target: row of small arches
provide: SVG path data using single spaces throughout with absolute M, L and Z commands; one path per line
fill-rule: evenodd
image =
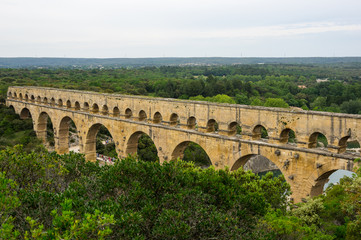
M 98 114 L 116 117 L 120 117 L 121 115 L 119 107 L 114 107 L 111 114 L 107 105 L 103 105 L 101 109 L 95 102 L 90 108 L 88 102 L 84 102 L 82 107 L 78 100 L 72 105 L 71 101 L 67 100 L 65 104 L 62 99 L 55 100 L 54 98 L 49 99 L 45 97 L 43 99 L 39 96 L 35 99 L 34 95 L 29 96 L 28 94 L 22 95 L 22 93 L 18 94 L 9 92 L 8 97 L 15 98 L 19 97 L 20 100 L 35 102 L 44 104 L 48 104 L 51 106 L 65 107 L 69 109 L 73 109 L 79 111 L 89 111 L 94 114 Z M 192 116 L 187 119 L 186 128 L 190 130 L 196 130 L 199 128 L 204 128 L 206 133 L 218 132 L 218 124 L 216 120 L 212 119 L 208 120 L 206 127 L 198 127 L 196 118 Z M 153 119 L 149 119 L 152 123 L 157 124 L 167 123 L 171 126 L 175 127 L 181 125 L 179 116 L 175 113 L 172 113 L 168 121 L 164 120 L 160 112 L 156 112 L 153 116 Z M 124 112 L 125 119 L 135 119 L 139 121 L 148 121 L 147 113 L 143 110 L 139 110 L 138 116 L 133 116 L 133 111 L 128 107 Z M 263 125 L 256 125 L 252 132 L 252 140 L 267 139 L 267 131 Z M 236 122 L 231 122 L 228 126 L 227 135 L 234 136 L 241 132 L 241 126 Z M 291 133 L 295 132 L 291 129 L 287 128 L 282 131 L 279 137 L 279 143 L 289 143 Z M 318 136 L 324 134 L 317 132 L 310 134 L 308 146 L 310 148 L 316 148 L 318 143 L 317 140 Z M 339 153 L 345 152 L 349 136 L 342 137 L 339 142 Z

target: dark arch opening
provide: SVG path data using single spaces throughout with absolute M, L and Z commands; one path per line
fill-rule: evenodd
M 29 110 L 30 109 L 24 108 L 23 108 L 20 113 L 20 118 L 23 119 L 27 119 L 32 118 L 31 114 Z
M 348 140 L 346 144 L 346 152 L 348 153 L 357 154 L 355 155 L 360 155 L 360 147 L 361 149 L 359 142 L 356 140 Z
M 192 130 L 197 128 L 197 125 L 196 118 L 192 116 L 188 118 L 187 121 L 187 128 Z
M 315 181 L 315 185 L 313 187 L 312 185 L 310 196 L 312 197 L 317 196 L 323 193 L 327 188 L 329 186 L 332 184 L 336 184 L 339 180 L 345 176 L 351 177 L 354 173 L 354 172 L 346 170 L 339 170 L 335 169 L 327 172 L 318 177 Z
M 72 101 L 68 100 L 67 99 L 66 106 L 69 110 L 72 106 L 71 107 L 71 102 Z
M 45 146 L 50 150 L 54 150 L 55 141 L 54 136 L 54 130 L 52 122 L 50 116 L 45 112 L 43 112 L 39 115 L 37 127 L 37 132 L 38 138 L 40 138 Z
M 209 132 L 214 132 L 218 131 L 218 124 L 214 119 L 210 119 L 209 121 L 208 119 L 206 130 L 206 132 L 211 133 Z
M 176 113 L 172 113 L 170 117 L 170 124 L 171 126 L 175 126 L 179 125 L 180 119 L 179 121 L 179 117 Z
M 23 98 L 22 93 L 19 93 L 19 99 L 22 100 Z
M 37 98 L 37 103 L 41 103 L 42 101 L 41 102 L 41 97 L 39 95 Z
M 13 98 L 17 99 L 15 98 L 17 98 L 17 93 L 15 91 L 13 94 Z
M 84 102 L 83 109 L 85 111 L 89 111 L 89 106 L 88 102 Z
M 10 92 L 8 92 L 8 98 L 12 98 L 12 93 Z
M 154 162 L 158 162 L 159 161 L 158 152 L 153 140 L 150 138 L 151 137 L 143 132 L 139 131 L 134 133 L 130 136 L 130 137 L 127 144 L 126 154 L 137 154 L 138 159 L 144 161 Z
M 27 101 L 29 100 L 28 94 L 25 94 L 24 98 L 26 102 Z
M 147 117 L 147 116 L 144 110 L 142 110 L 139 112 L 138 119 L 140 121 L 146 121 Z
M 162 121 L 162 115 L 158 112 L 157 111 L 154 115 L 153 119 L 153 123 L 158 124 L 160 124 Z
M 125 117 L 126 119 L 130 119 L 132 116 L 132 110 L 128 108 L 125 110 Z
M 236 136 L 234 135 L 239 134 L 241 133 L 241 129 L 240 125 L 236 122 L 231 122 L 228 126 L 228 135 L 231 136 Z
M 283 143 L 295 143 L 297 142 L 295 132 L 291 129 L 287 128 L 283 130 L 280 135 L 280 142 Z
M 184 161 L 191 162 L 192 162 L 197 166 L 204 168 L 208 167 L 212 165 L 212 163 L 208 155 L 202 147 L 198 144 L 194 142 L 190 141 L 184 141 L 176 146 L 176 147 L 173 151 L 172 156 L 172 160 L 180 159 Z
M 53 98 L 51 98 L 50 104 L 51 106 L 55 106 L 55 99 Z
M 71 151 L 76 152 L 80 152 L 80 139 L 78 133 L 79 133 L 76 126 L 74 122 L 70 117 L 66 116 L 61 121 L 59 127 L 59 151 L 63 153 L 65 153 Z
M 99 108 L 97 104 L 95 102 L 92 107 L 92 113 L 97 114 L 95 113 L 99 113 Z
M 107 105 L 103 105 L 102 110 L 102 114 L 104 115 L 108 115 L 109 111 Z
M 105 162 L 113 162 L 118 155 L 116 151 L 116 146 L 112 136 L 107 128 L 103 124 L 98 123 L 93 125 L 88 131 L 85 143 L 85 154 L 86 160 L 92 161 L 99 160 Z
M 261 125 L 257 125 L 253 130 L 252 135 L 253 133 L 252 138 L 255 140 L 264 139 L 268 139 L 268 133 L 266 129 Z
M 62 99 L 58 99 L 58 106 L 61 107 L 63 106 L 63 102 Z
M 120 115 L 120 111 L 118 107 L 114 107 L 113 110 L 113 117 L 119 117 Z
M 34 95 L 31 95 L 31 102 L 35 102 L 35 98 Z
M 44 96 L 43 102 L 44 104 L 48 104 L 48 99 L 45 97 Z
M 9 108 L 14 114 L 15 112 L 15 108 L 11 105 L 10 104 Z
M 327 147 L 328 143 L 327 139 L 325 135 L 319 132 L 312 133 L 309 139 L 309 145 L 308 143 L 309 148 L 323 148 Z
M 75 110 L 80 110 L 81 106 L 80 108 L 80 104 L 77 100 L 75 103 Z

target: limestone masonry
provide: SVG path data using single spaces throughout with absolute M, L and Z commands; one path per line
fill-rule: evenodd
M 360 141 L 361 132 L 358 128 L 361 123 L 361 115 L 340 114 L 289 109 L 270 108 L 229 104 L 220 104 L 204 102 L 98 93 L 71 90 L 35 87 L 9 87 L 8 91 L 7 106 L 12 106 L 22 118 L 32 117 L 37 136 L 45 141 L 46 137 L 46 125 L 49 116 L 53 124 L 56 151 L 61 154 L 69 151 L 69 124 L 72 119 L 77 127 L 80 143 L 80 152 L 84 153 L 87 160 L 94 161 L 96 156 L 96 134 L 102 124 L 107 128 L 115 141 L 117 154 L 121 157 L 136 153 L 139 137 L 144 133 L 148 134 L 156 145 L 161 163 L 182 157 L 184 150 L 191 141 L 199 144 L 207 153 L 216 169 L 227 166 L 232 170 L 237 169 L 245 164 L 252 156 L 261 155 L 273 162 L 282 172 L 291 188 L 295 202 L 299 202 L 303 197 L 321 194 L 329 175 L 339 169 L 353 170 L 353 160 L 359 156 L 346 153 L 346 144 L 349 139 Z M 318 133 L 325 135 L 328 141 L 328 148 L 316 148 Z M 297 140 L 296 144 L 288 144 L 288 132 L 294 130 Z M 268 139 L 261 139 L 261 130 L 263 126 L 268 131 Z M 237 134 L 238 125 L 242 130 L 241 134 Z

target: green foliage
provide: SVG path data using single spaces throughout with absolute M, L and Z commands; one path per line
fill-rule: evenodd
M 264 104 L 265 107 L 274 107 L 285 108 L 289 108 L 289 106 L 283 99 L 279 98 L 267 98 Z
M 266 236 L 262 229 L 256 229 L 258 219 L 265 215 L 269 208 L 285 209 L 288 186 L 282 179 L 272 178 L 260 178 L 252 173 L 240 169 L 234 172 L 226 170 L 216 170 L 212 167 L 203 170 L 183 161 L 167 162 L 162 165 L 156 162 L 138 161 L 131 157 L 117 162 L 113 165 L 100 166 L 95 163 L 85 162 L 83 155 L 73 153 L 62 155 L 45 151 L 28 154 L 24 153 L 19 146 L 15 148 L 0 151 L 0 171 L 5 171 L 8 178 L 17 183 L 15 186 L 20 204 L 13 205 L 9 209 L 15 208 L 16 212 L 10 232 L 20 234 L 21 238 L 30 239 L 52 239 L 56 238 L 69 239 L 100 239 L 104 238 L 123 239 L 205 239 L 209 238 L 228 239 L 253 239 Z M 15 196 L 4 191 L 0 191 L 11 197 Z M 7 189 L 11 190 L 13 188 L 6 184 Z

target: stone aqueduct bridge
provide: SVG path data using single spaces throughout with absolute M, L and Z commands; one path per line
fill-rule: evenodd
M 136 152 L 139 137 L 144 133 L 150 136 L 157 148 L 160 162 L 168 161 L 182 156 L 184 150 L 190 142 L 195 142 L 203 148 L 216 168 L 223 168 L 227 166 L 234 170 L 245 164 L 252 156 L 263 155 L 277 165 L 290 185 L 295 203 L 307 196 L 322 194 L 323 186 L 331 173 L 339 169 L 352 170 L 356 156 L 345 153 L 347 139 L 352 138 L 361 142 L 361 116 L 354 115 L 259 107 L 229 104 L 219 104 L 204 102 L 108 94 L 37 87 L 9 87 L 8 92 L 7 105 L 13 107 L 22 118 L 32 117 L 35 130 L 39 138 L 45 140 L 47 120 L 49 116 L 54 126 L 55 148 L 58 153 L 68 153 L 68 133 L 71 120 L 76 124 L 80 141 L 80 152 L 84 153 L 87 160 L 95 160 L 96 150 L 96 135 L 101 125 L 105 126 L 110 132 L 116 144 L 116 150 L 120 158 Z M 315 148 L 317 144 L 317 136 L 320 132 L 329 139 L 327 149 Z M 288 144 L 288 134 L 291 129 L 296 133 L 297 144 Z M 262 125 L 268 132 L 269 139 L 261 139 L 261 131 Z M 237 125 L 241 126 L 243 132 L 237 135 Z

